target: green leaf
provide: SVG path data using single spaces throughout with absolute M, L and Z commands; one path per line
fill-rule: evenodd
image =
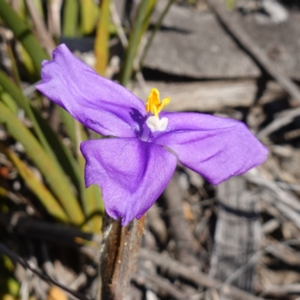
M 21 82 L 18 69 L 17 66 L 17 64 L 13 54 L 13 52 L 9 44 L 7 44 L 7 52 L 11 62 L 12 68 L 12 76 L 15 82 L 18 86 L 19 87 L 21 86 Z
M 0 86 L 14 99 L 18 106 L 22 108 L 31 121 L 34 127 L 35 131 L 45 150 L 46 150 L 52 161 L 54 166 L 63 173 L 62 167 L 70 177 L 76 188 L 79 184 L 80 176 L 78 167 L 71 153 L 62 143 L 46 121 L 44 120 L 36 110 L 31 107 L 29 99 L 25 97 L 15 84 L 12 83 L 6 75 L 5 73 L 0 70 Z
M 15 299 L 19 296 L 20 290 L 20 285 L 13 276 L 13 273 L 15 269 L 14 262 L 7 256 L 3 254 L 0 254 L 0 299 L 5 300 L 11 300 Z
M 50 127 L 31 106 L 29 101 L 22 93 L 7 77 L 4 72 L 0 71 L 0 84 L 6 91 L 18 104 L 25 112 L 31 121 L 38 138 L 44 148 L 47 152 L 56 168 L 62 172 L 61 165 L 65 169 L 66 173 L 70 176 L 76 187 L 80 176 L 78 173 L 78 168 L 70 152 L 60 142 L 57 136 L 53 132 Z M 36 70 L 40 73 L 41 66 L 41 62 L 46 59 L 48 59 L 48 57 L 27 25 L 21 19 L 11 7 L 7 4 L 5 0 L 0 0 L 0 18 L 1 16 L 20 41 L 31 58 Z M 52 139 L 48 142 L 49 133 L 51 135 Z
M 42 118 L 42 117 L 36 109 L 33 109 L 33 112 L 40 126 L 50 145 L 57 158 L 55 164 L 60 172 L 69 176 L 75 188 L 78 188 L 81 175 L 80 172 L 79 167 L 70 149 L 64 145 L 57 134 L 53 130 L 50 126 L 48 122 Z
M 79 28 L 77 28 L 79 16 L 79 4 L 78 0 L 66 0 L 65 3 L 63 14 L 63 35 L 69 37 L 75 37 Z
M 39 0 L 30 0 L 34 2 L 34 5 L 39 15 L 40 16 L 42 17 L 40 18 L 44 18 L 43 5 L 43 1 Z
M 152 43 L 155 35 L 160 28 L 162 24 L 164 18 L 168 12 L 171 7 L 171 5 L 176 1 L 174 0 L 169 0 L 169 2 L 168 3 L 159 17 L 159 18 L 156 24 L 155 25 L 154 29 L 151 33 L 150 37 L 148 38 L 147 43 L 144 49 L 140 59 L 140 64 L 139 68 L 141 69 L 141 67 L 142 67 L 148 51 L 149 50 Z
M 38 41 L 30 29 L 27 25 L 17 14 L 10 6 L 5 0 L 0 0 L 0 17 L 4 20 L 7 25 L 13 32 L 15 36 L 22 44 L 30 56 L 33 62 L 36 71 L 39 73 L 41 69 L 41 62 L 49 58 L 46 53 L 40 45 Z
M 99 232 L 102 224 L 102 218 L 104 211 L 104 207 L 103 203 L 100 189 L 97 185 L 93 185 L 85 189 L 85 180 L 84 175 L 85 161 L 83 156 L 79 149 L 79 146 L 81 142 L 87 139 L 87 134 L 86 136 L 83 126 L 79 122 L 75 120 L 76 138 L 77 159 L 80 167 L 82 176 L 80 186 L 81 193 L 81 197 L 86 218 L 88 227 L 94 232 Z
M 60 205 L 50 192 L 44 185 L 44 184 L 37 179 L 27 165 L 18 158 L 11 150 L 0 143 L 0 152 L 4 153 L 7 157 L 15 166 L 21 176 L 26 183 L 29 188 L 38 198 L 47 210 L 50 215 L 62 222 L 68 222 L 68 218 L 66 214 Z
M 104 214 L 104 206 L 101 193 L 100 187 L 97 185 L 92 185 L 87 188 L 84 190 L 85 195 L 84 199 L 85 203 L 85 212 L 87 219 L 87 220 L 91 225 L 92 232 L 98 233 L 101 229 L 102 223 L 102 217 Z
M 148 27 L 151 14 L 156 3 L 156 0 L 142 0 L 139 7 L 136 19 L 134 24 L 132 33 L 131 33 L 124 63 L 122 67 L 121 73 L 121 77 L 120 81 L 123 86 L 127 86 L 130 79 L 131 79 L 133 71 L 133 66 L 134 60 L 136 55 L 143 35 L 146 31 Z
M 234 10 L 235 6 L 235 0 L 226 0 L 226 5 L 227 9 L 231 11 Z
M 4 188 L 0 186 L 0 197 L 9 198 L 9 194 L 10 192 L 5 189 Z
M 76 137 L 75 128 L 74 123 L 75 125 L 75 120 L 67 111 L 60 107 L 58 107 L 60 115 L 62 119 L 64 125 L 69 137 L 71 140 L 74 146 L 76 145 Z
M 33 82 L 34 79 L 36 79 L 35 69 L 33 63 L 32 59 L 31 58 L 26 50 L 20 42 L 17 42 L 18 46 L 20 46 L 20 59 L 25 68 L 28 73 L 28 78 L 30 82 Z
M 110 3 L 110 0 L 102 0 L 101 4 L 101 8 L 98 22 L 96 34 L 95 47 L 94 49 L 96 61 L 95 69 L 100 75 L 105 76 L 106 68 L 108 63 L 109 55 L 109 48 L 108 41 L 109 43 L 110 13 L 109 7 Z
M 4 91 L 3 90 L 1 86 L 0 87 L 0 98 L 9 108 L 16 116 L 18 109 L 18 107 L 14 101 L 9 94 Z
M 98 14 L 98 8 L 96 3 L 92 0 L 80 0 L 80 4 L 81 4 L 80 9 L 81 25 L 80 27 L 82 35 L 86 35 L 90 34 L 94 31 L 97 20 Z
M 54 163 L 56 162 L 55 156 L 38 123 L 30 105 L 30 104 L 29 100 L 25 97 L 16 85 L 10 81 L 10 80 L 3 71 L 0 70 L 0 84 L 5 91 L 11 95 L 11 96 L 24 111 L 29 118 L 33 124 L 36 133 L 40 141 L 45 149 L 51 157 L 52 158 Z
M 6 126 L 8 132 L 18 141 L 23 145 L 28 155 L 44 176 L 49 185 L 66 212 L 73 224 L 80 225 L 84 223 L 84 216 L 77 200 L 75 197 L 66 177 L 62 173 L 57 170 L 49 156 L 45 152 L 38 142 L 28 129 L 16 118 L 4 104 L 0 102 L 0 123 Z

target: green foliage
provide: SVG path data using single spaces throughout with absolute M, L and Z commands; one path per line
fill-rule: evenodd
M 143 0 L 140 4 L 135 22 L 134 21 L 133 29 L 130 35 L 129 44 L 127 49 L 126 54 L 121 73 L 121 77 L 120 81 L 123 86 L 127 86 L 132 76 L 133 72 L 133 68 L 134 60 L 137 54 L 140 44 L 142 36 L 145 34 L 148 28 L 151 15 L 156 3 L 156 0 Z
M 27 24 L 23 21 L 21 19 L 13 9 L 9 5 L 5 0 L 0 0 L 0 18 L 2 18 L 10 29 L 12 30 L 15 36 L 22 44 L 30 56 L 36 71 L 40 73 L 41 65 L 41 61 L 48 59 L 47 55 L 40 45 L 37 39 L 32 32 Z
M 109 29 L 110 21 L 109 10 L 110 0 L 103 0 L 101 4 L 101 9 L 97 27 L 96 37 L 94 50 L 95 54 L 96 62 L 95 69 L 100 75 L 105 76 L 106 68 L 108 63 L 109 55 L 109 48 L 108 44 L 109 40 Z
M 92 33 L 95 29 L 96 24 L 98 16 L 98 8 L 94 0 L 79 0 L 80 2 L 80 21 L 81 19 L 80 26 L 80 31 L 82 35 L 88 35 Z
M 78 34 L 78 30 L 79 8 L 79 4 L 78 0 L 66 0 L 65 3 L 64 11 L 63 26 L 63 35 L 69 37 L 74 37 Z
M 57 107 L 64 132 L 70 142 L 68 148 L 62 141 L 62 131 L 54 130 L 39 110 L 43 105 L 36 106 L 36 102 L 43 103 L 43 96 L 35 92 L 32 99 L 24 95 L 22 89 L 23 81 L 31 84 L 33 79 L 40 78 L 41 62 L 49 59 L 39 37 L 31 30 L 31 20 L 26 9 L 25 1 L 20 1 L 16 12 L 5 0 L 0 0 L 0 25 L 9 28 L 13 33 L 17 48 L 11 49 L 11 43 L 7 41 L 7 53 L 11 63 L 11 68 L 8 75 L 0 69 L 0 124 L 6 131 L 8 135 L 23 146 L 25 153 L 25 159 L 18 156 L 5 142 L 0 144 L 0 151 L 12 164 L 22 178 L 26 186 L 45 209 L 54 222 L 64 223 L 79 227 L 86 231 L 93 232 L 99 232 L 102 222 L 102 217 L 104 209 L 100 190 L 98 186 L 92 186 L 86 189 L 84 179 L 84 171 L 85 161 L 79 149 L 80 143 L 88 138 L 86 129 L 61 108 Z M 61 16 L 62 32 L 65 37 L 79 37 L 89 35 L 95 36 L 95 69 L 100 75 L 105 76 L 110 57 L 109 38 L 117 33 L 117 24 L 113 24 L 110 14 L 111 0 L 102 0 L 99 7 L 94 0 L 63 0 Z M 134 71 L 133 64 L 139 49 L 142 38 L 148 30 L 151 16 L 157 0 L 142 0 L 138 8 L 131 32 L 124 31 L 128 36 L 129 41 L 121 67 L 121 82 L 125 87 L 134 77 Z M 10 266 L 8 273 L 4 263 L 8 259 L 1 257 L 0 262 L 0 269 L 6 269 L 0 276 L 0 288 L 4 284 L 6 294 L 14 297 L 18 295 L 19 285 L 11 275 L 14 265 Z M 2 185 L 3 181 L 0 177 L 0 197 L 8 202 L 14 194 L 7 185 Z M 48 16 L 42 0 L 33 0 L 34 5 L 39 15 L 47 22 Z M 169 5 L 160 19 L 152 34 L 145 51 L 149 48 L 155 33 L 159 28 L 166 12 L 174 0 L 170 0 Z M 1 209 L 1 213 L 11 214 L 14 206 L 5 204 Z M 22 122 L 18 117 L 20 111 L 24 111 L 26 119 Z M 43 178 L 37 178 L 32 168 L 38 169 Z M 20 67 L 20 62 L 26 71 L 26 79 Z
M 13 263 L 6 255 L 0 254 L 0 299 L 13 299 L 6 296 L 9 295 L 16 297 L 19 295 L 20 285 L 16 280 L 13 275 L 14 265 Z
M 59 203 L 53 196 L 46 186 L 35 177 L 33 173 L 27 165 L 19 159 L 17 155 L 12 151 L 4 145 L 0 143 L 0 151 L 8 157 L 15 166 L 19 173 L 22 177 L 28 186 L 39 199 L 45 207 L 51 216 L 52 216 L 56 219 L 62 222 L 68 222 L 68 218 L 62 207 Z
M 79 205 L 71 188 L 68 180 L 65 174 L 62 173 L 52 162 L 49 156 L 43 149 L 38 141 L 32 134 L 5 105 L 6 104 L 0 102 L 0 123 L 4 125 L 7 130 L 11 135 L 13 137 L 22 144 L 31 160 L 35 163 L 45 177 L 54 194 L 55 194 L 66 211 L 70 219 L 70 221 L 76 225 L 81 225 L 84 221 L 84 217 Z
M 226 0 L 226 5 L 229 11 L 230 10 L 234 10 L 235 6 L 235 0 Z

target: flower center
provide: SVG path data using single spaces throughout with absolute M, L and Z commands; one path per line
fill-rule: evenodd
M 159 114 L 164 107 L 170 102 L 170 97 L 164 98 L 161 102 L 159 92 L 156 88 L 153 88 L 150 92 L 146 104 L 146 111 L 147 113 L 151 113 L 154 115 L 147 118 L 146 123 L 149 128 L 151 132 L 160 131 L 164 131 L 167 127 L 168 123 L 168 119 L 164 117 L 161 119 L 159 119 Z

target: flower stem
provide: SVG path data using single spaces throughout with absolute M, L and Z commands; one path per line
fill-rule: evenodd
M 129 292 L 131 274 L 135 271 L 136 262 L 138 257 L 141 240 L 144 230 L 144 216 L 139 220 L 132 221 L 128 226 L 122 227 L 120 220 L 114 220 L 106 214 L 104 218 L 103 233 L 103 240 L 100 253 L 101 290 L 101 299 L 114 300 L 120 300 L 125 299 Z

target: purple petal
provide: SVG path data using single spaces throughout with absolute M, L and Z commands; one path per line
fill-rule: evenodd
M 157 145 L 141 141 L 136 138 L 112 138 L 108 139 L 86 141 L 81 144 L 81 150 L 86 160 L 85 176 L 86 186 L 93 184 L 97 184 L 101 187 L 106 211 L 114 219 L 122 218 L 122 225 L 124 226 L 134 219 L 142 217 L 158 198 L 168 183 L 176 167 L 177 161 L 175 156 L 161 147 Z
M 167 117 L 169 121 L 166 132 L 156 134 L 152 140 L 155 143 L 169 148 L 176 153 L 180 162 L 184 165 L 204 176 L 208 181 L 214 184 L 218 184 L 232 176 L 242 174 L 253 167 L 263 163 L 267 156 L 267 148 L 260 143 L 247 128 L 243 123 L 232 119 L 217 117 L 209 115 L 192 113 L 162 113 L 160 117 Z
M 136 136 L 135 131 L 139 130 L 142 120 L 146 114 L 144 103 L 133 95 L 133 94 L 120 85 L 98 75 L 89 67 L 74 56 L 63 43 L 53 51 L 53 61 L 43 61 L 42 74 L 42 83 L 37 85 L 37 89 L 44 94 L 50 99 L 65 109 L 75 118 L 89 128 L 103 135 L 108 135 L 124 137 L 132 137 Z

